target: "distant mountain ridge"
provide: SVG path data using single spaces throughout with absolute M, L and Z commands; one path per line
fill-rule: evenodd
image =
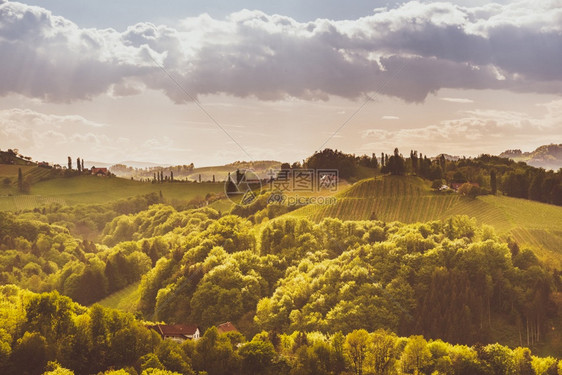
M 538 147 L 537 149 L 531 152 L 522 152 L 520 149 L 506 150 L 498 156 L 512 159 L 515 161 L 522 161 L 532 166 L 556 170 L 562 167 L 562 144 L 550 144 Z
M 108 168 L 115 165 L 125 165 L 129 167 L 138 168 L 164 167 L 170 166 L 170 164 L 158 163 L 149 162 L 133 161 L 124 161 L 116 163 L 111 163 L 95 161 L 85 161 L 85 168 L 91 168 L 92 166 L 99 167 L 104 167 Z

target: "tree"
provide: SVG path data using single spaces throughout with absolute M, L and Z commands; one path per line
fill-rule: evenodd
M 205 333 L 196 343 L 196 351 L 193 357 L 194 368 L 200 371 L 204 370 L 210 375 L 223 375 L 235 373 L 239 365 L 239 361 L 233 349 L 232 344 L 227 335 L 219 335 L 216 327 L 210 327 Z
M 49 362 L 47 365 L 47 370 L 49 370 L 42 375 L 74 375 L 74 372 L 68 369 L 61 367 L 59 363 L 55 362 Z
M 84 160 L 82 157 L 81 162 L 81 171 L 83 172 L 85 170 L 84 167 Z
M 18 190 L 21 192 L 23 192 L 23 177 L 21 168 L 18 168 Z
M 79 156 L 76 161 L 76 167 L 79 173 L 80 171 L 81 173 L 81 162 Z
M 27 176 L 24 180 L 22 185 L 22 189 L 21 191 L 26 194 L 30 192 L 31 187 L 32 183 L 32 179 L 31 176 Z
M 394 155 L 390 157 L 386 162 L 385 160 L 385 166 L 381 170 L 381 172 L 386 173 L 390 173 L 393 175 L 404 175 L 406 170 L 404 158 L 399 154 L 398 148 L 395 148 Z
M 171 340 L 163 340 L 160 344 L 156 352 L 157 356 L 164 367 L 168 370 L 178 372 L 185 375 L 193 375 L 194 373 L 191 367 L 189 358 L 182 348 L 179 343 Z
M 72 170 L 72 160 L 70 156 L 68 156 L 68 170 Z
M 160 361 L 157 355 L 153 353 L 148 353 L 140 358 L 141 366 L 140 366 L 143 371 L 145 370 L 152 369 L 164 369 L 164 367 Z
M 372 364 L 375 374 L 382 375 L 389 373 L 395 360 L 396 342 L 396 336 L 382 329 L 371 334 L 371 344 L 367 360 Z
M 419 160 L 418 157 L 417 151 L 415 151 L 411 150 L 410 155 L 410 159 L 412 167 L 413 172 L 416 174 L 418 173 L 418 165 L 419 167 L 418 160 Z
M 427 341 L 421 336 L 411 336 L 408 341 L 401 356 L 402 366 L 406 373 L 417 375 L 421 373 L 425 367 L 429 365 L 431 361 L 431 353 L 427 345 Z
M 441 154 L 439 158 L 439 165 L 443 173 L 445 172 L 446 168 L 446 159 L 444 154 Z
M 331 343 L 331 354 L 332 352 L 331 367 L 332 371 L 336 374 L 340 374 L 344 371 L 346 366 L 345 359 L 344 351 L 345 339 L 344 335 L 340 332 L 338 332 L 332 336 Z
M 372 162 L 372 167 L 376 169 L 377 168 L 379 167 L 379 164 L 375 153 L 373 153 L 371 158 Z
M 47 341 L 39 332 L 25 332 L 22 338 L 18 339 L 14 349 L 12 359 L 15 371 L 15 373 L 22 374 L 39 374 L 43 372 L 47 363 Z
M 443 181 L 441 179 L 437 179 L 433 181 L 431 186 L 433 190 L 434 189 L 437 190 L 443 186 Z
M 490 184 L 492 196 L 497 194 L 497 178 L 495 169 L 492 169 L 490 172 Z
M 546 201 L 545 200 L 543 196 L 542 188 L 544 183 L 544 174 L 541 172 L 537 172 L 532 179 L 529 187 L 528 198 L 532 200 L 542 201 Z
M 479 191 L 478 187 L 475 186 L 469 183 L 464 183 L 459 187 L 458 192 L 461 195 L 466 196 L 471 198 L 475 198 L 478 195 Z
M 271 342 L 263 340 L 256 336 L 251 342 L 245 344 L 239 349 L 239 353 L 241 360 L 242 373 L 250 375 L 268 374 L 272 373 L 272 365 L 273 361 L 277 355 Z
M 344 348 L 345 351 L 352 364 L 353 370 L 356 375 L 362 375 L 363 373 L 364 363 L 366 354 L 369 344 L 370 340 L 368 332 L 363 329 L 355 330 L 348 334 L 345 341 Z

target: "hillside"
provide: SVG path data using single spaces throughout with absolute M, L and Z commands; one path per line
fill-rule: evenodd
M 288 215 L 304 216 L 318 222 L 327 217 L 339 218 L 343 220 L 361 220 L 376 219 L 388 222 L 397 221 L 410 223 L 444 219 L 456 215 L 466 215 L 476 218 L 478 223 L 492 225 L 501 236 L 511 236 L 522 246 L 532 248 L 541 257 L 554 261 L 558 265 L 562 264 L 562 207 L 527 200 L 500 196 L 481 196 L 474 199 L 460 196 L 455 193 L 435 193 L 426 181 L 412 176 L 384 176 L 360 181 L 337 194 L 337 201 L 336 205 L 318 206 L 307 206 L 292 212 Z
M 562 144 L 551 144 L 549 145 L 544 145 L 531 152 L 523 152 L 519 149 L 513 150 L 506 150 L 498 156 L 512 159 L 517 162 L 522 161 L 532 166 L 541 168 L 557 170 L 562 167 Z
M 21 166 L 24 180 L 29 177 L 31 188 L 30 194 L 20 194 L 17 190 L 17 175 L 19 166 L 13 165 L 0 165 L 0 211 L 13 210 L 33 209 L 44 204 L 55 203 L 72 205 L 79 204 L 97 204 L 135 196 L 147 194 L 152 192 L 161 193 L 168 201 L 189 201 L 195 198 L 203 198 L 209 193 L 219 194 L 224 192 L 224 187 L 222 183 L 167 183 L 155 184 L 148 182 L 142 182 L 114 177 L 110 178 L 87 175 L 69 177 L 51 176 L 53 170 L 32 166 Z
M 256 161 L 254 162 L 237 162 L 219 166 L 202 167 L 196 168 L 193 164 L 187 165 L 165 166 L 156 166 L 136 167 L 135 165 L 125 162 L 111 166 L 110 171 L 119 177 L 125 178 L 144 179 L 153 179 L 155 173 L 162 172 L 166 177 L 173 173 L 175 179 L 194 181 L 212 181 L 213 177 L 217 181 L 225 181 L 229 173 L 233 173 L 237 170 L 252 170 L 265 179 L 268 175 L 268 171 L 280 168 L 281 163 L 276 161 Z
M 19 165 L 36 165 L 31 161 L 32 157 L 27 156 L 20 155 L 17 149 L 9 149 L 6 151 L 0 151 L 0 164 Z

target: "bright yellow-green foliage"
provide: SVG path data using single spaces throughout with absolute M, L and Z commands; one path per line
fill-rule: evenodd
M 345 220 L 361 220 L 376 219 L 388 222 L 397 221 L 410 223 L 444 219 L 454 215 L 466 215 L 476 218 L 478 223 L 492 225 L 500 235 L 511 236 L 523 247 L 530 247 L 546 260 L 562 264 L 562 207 L 521 199 L 502 196 L 480 196 L 474 199 L 460 196 L 454 193 L 439 193 L 431 190 L 428 183 L 419 178 L 411 176 L 386 176 L 361 181 L 337 194 L 338 202 L 334 205 L 304 207 L 289 214 L 305 217 L 318 221 L 328 217 L 336 217 Z
M 561 362 L 555 357 L 537 357 L 527 348 L 518 347 L 514 349 L 497 344 L 482 345 L 471 347 L 427 339 L 421 336 L 400 337 L 388 330 L 380 329 L 370 332 L 364 329 L 354 330 L 345 335 L 340 332 L 330 335 L 315 331 L 308 332 L 296 331 L 291 334 L 258 332 L 249 340 L 238 332 L 219 333 L 216 327 L 208 328 L 199 340 L 180 343 L 172 340 L 162 340 L 158 334 L 131 315 L 97 305 L 85 308 L 56 293 L 35 294 L 12 286 L 1 286 L 0 291 L 0 371 L 3 375 L 35 374 L 54 375 L 108 374 L 185 375 L 203 374 L 222 375 L 248 374 L 253 375 L 317 375 L 372 374 L 395 375 L 418 374 L 481 374 L 540 375 L 555 374 Z
M 198 197 L 202 199 L 209 193 L 224 193 L 224 183 L 186 183 L 182 182 L 155 184 L 148 182 L 142 182 L 112 177 L 112 178 L 92 176 L 59 177 L 40 181 L 41 173 L 50 173 L 48 169 L 36 167 L 22 167 L 24 179 L 28 175 L 33 176 L 30 195 L 19 195 L 15 187 L 17 183 L 17 166 L 0 165 L 0 185 L 4 186 L 2 179 L 9 177 L 13 182 L 9 187 L 0 187 L 0 210 L 15 210 L 32 209 L 44 204 L 57 203 L 73 205 L 78 204 L 97 204 L 124 198 L 147 194 L 153 192 L 161 192 L 167 201 L 189 201 Z
M 110 308 L 116 309 L 127 312 L 135 312 L 140 296 L 139 288 L 138 290 L 139 283 L 137 282 L 116 292 L 112 294 L 97 303 L 103 306 Z

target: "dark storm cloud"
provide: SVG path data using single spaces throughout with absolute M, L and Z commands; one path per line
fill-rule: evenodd
M 307 99 L 325 99 L 332 95 L 351 98 L 374 92 L 398 97 L 408 101 L 423 101 L 428 94 L 443 88 L 503 89 L 516 91 L 562 93 L 562 10 L 555 0 L 538 4 L 532 2 L 469 8 L 444 3 L 426 4 L 411 2 L 395 9 L 380 11 L 354 21 L 318 20 L 302 24 L 289 17 L 244 10 L 219 21 L 206 15 L 183 20 L 179 25 L 172 27 L 143 23 L 132 26 L 122 33 L 109 29 L 82 29 L 71 22 L 40 8 L 11 2 L 0 3 L 0 53 L 4 60 L 0 67 L 0 95 L 17 93 L 50 101 L 69 101 L 90 98 L 111 90 L 125 95 L 139 92 L 124 87 L 147 87 L 164 91 L 173 101 L 180 102 L 188 99 L 153 62 L 155 58 L 192 95 L 223 93 L 242 97 L 253 96 L 266 100 L 275 100 L 290 96 Z

